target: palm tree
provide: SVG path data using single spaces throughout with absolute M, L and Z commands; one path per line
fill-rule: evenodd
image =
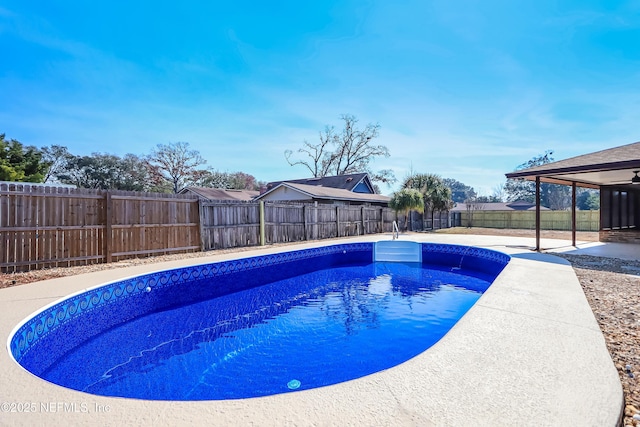
M 397 214 L 399 211 L 405 213 L 405 231 L 408 226 L 408 212 L 411 210 L 416 210 L 422 213 L 424 209 L 424 203 L 422 195 L 418 190 L 404 188 L 393 194 L 391 200 L 389 201 L 389 205 Z
M 433 189 L 431 196 L 432 197 L 431 202 L 432 203 L 431 218 L 432 227 L 435 228 L 434 219 L 434 211 L 442 212 L 444 211 L 448 211 L 452 208 L 454 204 L 452 198 L 452 194 L 450 189 L 444 185 L 439 185 Z
M 433 228 L 434 211 L 439 211 L 439 212 L 451 209 L 453 202 L 450 188 L 445 185 L 441 177 L 435 174 L 414 174 L 406 179 L 403 184 L 403 188 L 414 189 L 418 191 L 422 194 L 424 203 L 424 210 L 430 211 L 431 215 L 431 223 Z

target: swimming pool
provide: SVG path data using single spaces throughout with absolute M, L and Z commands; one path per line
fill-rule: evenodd
M 356 243 L 289 252 L 153 273 L 101 286 L 75 295 L 53 304 L 20 325 L 10 340 L 11 353 L 18 363 L 34 374 L 58 384 L 90 393 L 149 399 L 184 400 L 226 399 L 259 396 L 317 387 L 351 379 L 391 367 L 422 352 L 439 339 L 476 300 L 507 263 L 510 257 L 496 251 L 452 245 L 421 244 L 422 264 L 372 262 L 374 243 Z M 455 303 L 443 309 L 443 301 Z

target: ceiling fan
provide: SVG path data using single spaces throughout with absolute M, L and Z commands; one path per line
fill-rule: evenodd
M 634 170 L 632 171 L 634 175 L 631 179 L 629 179 L 618 181 L 611 182 L 606 185 L 625 185 L 634 184 L 632 185 L 640 184 L 640 176 L 637 175 L 640 173 L 640 170 Z

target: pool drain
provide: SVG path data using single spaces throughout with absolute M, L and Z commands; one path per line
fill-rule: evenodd
M 287 387 L 292 390 L 298 389 L 301 385 L 301 382 L 295 378 L 287 383 Z

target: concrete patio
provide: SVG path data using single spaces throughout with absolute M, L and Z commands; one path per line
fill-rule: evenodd
M 396 367 L 359 379 L 327 387 L 261 398 L 222 401 L 178 402 L 148 401 L 96 396 L 59 387 L 31 375 L 14 362 L 6 349 L 0 356 L 1 425 L 174 425 L 187 423 L 202 425 L 309 425 L 524 426 L 617 426 L 622 413 L 623 395 L 617 372 L 606 349 L 603 337 L 571 266 L 564 260 L 550 254 L 532 252 L 533 239 L 489 236 L 410 234 L 400 238 L 429 242 L 463 244 L 489 248 L 511 254 L 512 260 L 486 293 L 441 341 L 420 355 Z M 0 332 L 6 341 L 17 324 L 36 310 L 71 293 L 106 282 L 156 270 L 284 251 L 291 248 L 280 247 L 111 270 L 51 280 L 0 290 Z M 638 257 L 626 245 L 579 243 L 577 249 L 565 241 L 543 239 L 541 243 L 547 251 Z M 338 240 L 341 241 L 368 241 L 391 239 L 390 234 Z M 292 246 L 296 249 L 334 244 L 337 240 Z

